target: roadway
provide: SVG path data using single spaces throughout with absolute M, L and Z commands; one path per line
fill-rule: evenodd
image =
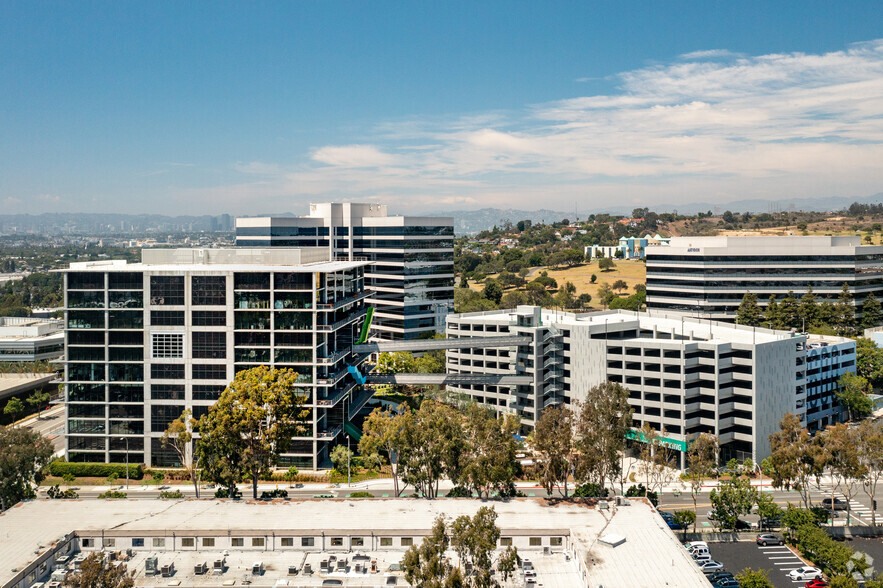
M 871 515 L 870 500 L 860 489 L 858 494 L 854 494 L 850 503 L 850 525 L 871 525 Z M 682 490 L 677 497 L 673 491 L 666 491 L 660 496 L 659 509 L 672 512 L 676 510 L 693 510 L 693 501 L 690 492 Z M 797 491 L 777 490 L 770 487 L 767 479 L 762 491 L 772 497 L 774 502 L 783 508 L 787 508 L 788 502 L 797 506 L 802 506 L 801 494 Z M 706 516 L 712 508 L 709 489 L 704 489 L 697 497 L 697 530 L 711 530 L 713 526 Z M 815 505 L 820 505 L 822 499 L 831 497 L 831 486 L 823 484 L 813 488 L 810 493 L 811 502 Z M 842 525 L 846 524 L 847 511 L 836 511 L 834 520 L 835 524 Z M 746 522 L 757 523 L 760 519 L 755 513 L 742 517 Z M 878 511 L 877 516 L 878 524 L 883 523 L 883 514 Z M 835 490 L 834 496 L 845 501 L 844 496 Z
M 65 409 L 64 404 L 58 404 L 53 406 L 48 410 L 42 412 L 39 416 L 35 415 L 20 422 L 19 425 L 30 429 L 48 438 L 52 442 L 56 452 L 64 451 L 64 421 Z

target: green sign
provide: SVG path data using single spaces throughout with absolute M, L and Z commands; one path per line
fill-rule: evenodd
M 675 439 L 664 437 L 657 437 L 657 441 L 662 445 L 669 448 L 684 452 L 687 452 L 687 442 Z M 642 443 L 648 443 L 646 437 L 642 431 L 634 429 L 630 429 L 626 434 L 626 438 L 638 441 Z

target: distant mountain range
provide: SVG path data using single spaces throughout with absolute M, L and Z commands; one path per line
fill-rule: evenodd
M 768 212 L 794 211 L 821 212 L 844 210 L 855 202 L 866 204 L 883 202 L 883 192 L 868 197 L 858 198 L 835 197 L 817 198 L 795 198 L 776 201 L 756 199 L 750 199 L 721 203 L 697 202 L 678 205 L 664 204 L 648 206 L 651 210 L 659 213 L 676 211 L 683 214 L 693 214 L 710 211 L 720 213 L 725 211 L 761 213 Z M 429 211 L 422 214 L 434 216 L 452 216 L 455 220 L 455 232 L 460 235 L 473 234 L 497 226 L 501 226 L 508 221 L 515 223 L 521 220 L 530 220 L 534 222 L 555 222 L 565 219 L 584 219 L 591 214 L 605 213 L 615 215 L 630 215 L 634 207 L 614 207 L 580 210 L 577 218 L 575 211 L 566 212 L 544 209 L 533 211 L 514 209 L 486 208 L 476 210 L 438 211 Z
M 229 231 L 233 229 L 233 217 L 227 214 L 195 216 L 136 215 L 109 213 L 46 213 L 38 215 L 23 214 L 0 215 L 0 234 L 19 234 L 24 233 L 97 235 L 118 234 L 139 234 L 147 232 L 196 231 Z M 420 214 L 432 216 L 449 216 L 454 218 L 456 235 L 470 235 L 508 222 L 516 223 L 521 220 L 550 223 L 566 219 L 584 219 L 591 214 L 605 213 L 617 215 L 631 215 L 633 207 L 613 206 L 579 210 L 579 216 L 573 211 L 568 212 L 545 209 L 531 211 L 518 209 L 486 208 L 475 210 L 451 210 L 420 211 Z M 725 211 L 762 213 L 793 210 L 814 211 L 836 211 L 845 209 L 854 202 L 865 203 L 878 203 L 883 201 L 883 192 L 861 198 L 834 197 L 818 198 L 793 198 L 776 201 L 756 199 L 750 199 L 721 203 L 698 202 L 678 205 L 665 204 L 649 206 L 655 212 L 677 211 L 684 214 L 694 214 L 709 211 L 720 213 Z M 267 216 L 295 216 L 290 211 Z

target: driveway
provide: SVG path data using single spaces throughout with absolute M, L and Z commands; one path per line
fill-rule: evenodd
M 806 581 L 792 581 L 787 575 L 789 571 L 807 565 L 786 546 L 773 546 L 761 547 L 752 542 L 720 543 L 709 544 L 709 551 L 712 558 L 724 564 L 726 570 L 736 575 L 745 568 L 762 569 L 767 571 L 769 579 L 776 588 L 792 588 L 805 585 Z

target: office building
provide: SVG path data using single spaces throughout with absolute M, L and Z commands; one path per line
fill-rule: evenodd
M 879 299 L 883 296 L 883 246 L 861 246 L 859 237 L 810 236 L 806 237 L 722 237 L 673 237 L 668 247 L 647 247 L 646 252 L 647 309 L 683 312 L 711 319 L 732 321 L 745 293 L 756 293 L 760 306 L 765 307 L 771 295 L 781 300 L 790 290 L 799 298 L 810 289 L 819 297 L 837 298 L 844 284 L 849 285 L 854 305 L 859 307 L 871 292 Z
M 0 362 L 30 362 L 54 359 L 62 356 L 64 343 L 63 324 L 61 320 L 43 319 L 36 319 L 32 317 L 0 317 Z
M 540 498 L 519 498 L 502 501 L 467 499 L 388 499 L 271 501 L 165 500 L 91 501 L 86 509 L 82 501 L 56 500 L 29 501 L 2 514 L 4 532 L 0 537 L 0 587 L 27 588 L 38 582 L 59 582 L 91 553 L 103 553 L 115 565 L 126 566 L 136 586 L 298 586 L 302 587 L 337 586 L 368 588 L 379 586 L 409 586 L 400 565 L 405 552 L 429 535 L 436 517 L 443 514 L 449 523 L 460 516 L 474 517 L 480 507 L 493 507 L 500 536 L 491 555 L 495 562 L 509 546 L 516 548 L 523 564 L 506 585 L 533 588 L 540 586 L 576 588 L 626 586 L 633 588 L 712 586 L 676 537 L 643 497 L 599 503 L 593 500 L 550 501 Z M 445 554 L 452 565 L 465 567 L 452 547 Z M 502 581 L 499 570 L 494 580 Z
M 71 461 L 125 462 L 162 466 L 177 466 L 178 455 L 161 445 L 161 437 L 168 424 L 188 408 L 197 419 L 208 411 L 237 371 L 261 365 L 296 369 L 300 391 L 307 399 L 309 433 L 292 441 L 280 464 L 312 469 L 329 466 L 328 452 L 342 437 L 342 428 L 370 397 L 370 391 L 362 392 L 346 369 L 364 361 L 350 352 L 365 317 L 364 261 L 327 261 L 326 249 L 228 249 L 144 249 L 141 263 L 106 261 L 74 263 L 64 270 L 66 356 L 64 382 L 67 404 L 67 458 Z
M 836 380 L 847 371 L 855 371 L 855 342 L 846 338 L 806 336 L 656 312 L 640 313 L 621 310 L 580 314 L 565 313 L 523 305 L 515 309 L 450 315 L 448 319 L 448 337 L 530 336 L 532 343 L 504 349 L 452 349 L 447 352 L 447 373 L 511 374 L 532 376 L 533 384 L 509 386 L 471 385 L 449 386 L 450 391 L 461 393 L 496 410 L 518 413 L 526 430 L 533 427 L 545 407 L 584 400 L 589 388 L 608 380 L 629 388 L 634 430 L 648 424 L 663 432 L 670 446 L 681 450 L 681 466 L 689 442 L 704 431 L 720 438 L 722 460 L 751 458 L 757 463 L 769 454 L 768 436 L 776 430 L 783 414 L 794 412 L 809 429 L 816 430 L 838 421 L 842 412 L 835 402 Z
M 417 338 L 423 335 L 444 332 L 444 318 L 453 308 L 453 218 L 447 217 L 389 216 L 386 205 L 345 203 L 310 204 L 310 214 L 304 217 L 236 218 L 236 245 L 254 247 L 322 247 L 327 249 L 331 259 L 368 259 L 371 263 L 365 274 L 366 287 L 370 294 L 366 304 L 375 308 L 372 324 L 372 335 L 380 339 L 392 340 Z

